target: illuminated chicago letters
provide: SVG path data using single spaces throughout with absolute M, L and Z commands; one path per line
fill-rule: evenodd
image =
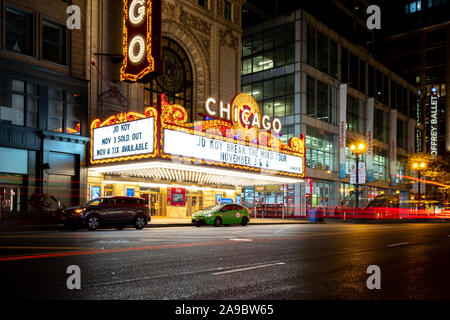
M 217 109 L 217 101 L 213 98 L 208 98 L 205 103 L 205 109 L 208 115 L 215 117 L 219 115 L 219 117 L 235 123 L 238 122 L 243 127 L 249 129 L 255 127 L 266 130 L 270 130 L 280 134 L 282 127 L 281 121 L 277 118 L 271 120 L 269 116 L 265 115 L 261 117 L 258 104 L 254 100 L 252 103 L 239 105 L 235 104 L 225 104 L 220 100 L 219 105 Z M 242 95 L 249 95 L 241 93 L 238 97 Z

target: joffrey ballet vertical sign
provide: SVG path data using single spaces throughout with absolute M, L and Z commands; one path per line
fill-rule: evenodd
M 431 156 L 436 157 L 438 153 L 438 95 L 435 93 L 431 95 L 431 99 L 430 104 L 431 105 L 430 112 L 430 152 Z
M 161 0 L 123 0 L 123 64 L 121 70 L 121 81 L 131 81 L 133 82 L 146 80 L 147 76 L 153 73 L 160 73 L 162 69 L 161 54 Z

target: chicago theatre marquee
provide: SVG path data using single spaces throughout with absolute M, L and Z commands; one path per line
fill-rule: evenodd
M 258 105 L 251 95 L 240 93 L 228 105 L 220 103 L 218 108 L 214 109 L 209 98 L 206 108 L 210 116 L 222 115 L 211 120 L 189 122 L 187 112 L 181 105 L 169 104 L 162 95 L 160 105 L 156 107 L 148 107 L 143 114 L 131 112 L 114 115 L 104 120 L 96 119 L 91 123 L 90 178 L 91 189 L 104 190 L 105 195 L 117 195 L 140 196 L 148 199 L 153 215 L 160 215 L 172 217 L 185 217 L 200 209 L 224 200 L 236 203 L 240 202 L 242 187 L 251 186 L 293 184 L 301 182 L 304 177 L 305 155 L 305 146 L 304 137 L 292 137 L 287 145 L 278 138 L 277 131 L 282 130 L 278 119 L 273 119 L 261 114 Z
M 144 197 L 148 200 L 152 215 L 175 217 L 185 217 L 200 209 L 219 202 L 241 203 L 243 199 L 243 188 L 247 186 L 263 187 L 293 185 L 303 181 L 305 166 L 305 137 L 293 137 L 287 142 L 280 141 L 281 121 L 262 114 L 256 101 L 248 94 L 236 94 L 240 89 L 240 60 L 241 12 L 242 0 L 226 1 L 231 7 L 225 8 L 223 0 L 207 1 L 205 8 L 194 1 L 123 0 L 122 35 L 123 60 L 120 71 L 119 91 L 128 98 L 127 109 L 101 101 L 106 108 L 97 106 L 95 119 L 91 121 L 88 171 L 89 199 L 101 196 L 123 195 Z M 91 88 L 101 87 L 101 77 L 92 80 Z M 102 59 L 104 72 L 108 74 L 108 59 Z

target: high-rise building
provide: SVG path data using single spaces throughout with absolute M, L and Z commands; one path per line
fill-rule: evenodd
M 420 91 L 421 101 L 421 110 L 426 122 L 426 149 L 427 153 L 433 153 L 437 150 L 438 154 L 445 154 L 450 152 L 450 107 L 446 93 L 450 83 L 450 3 L 445 0 L 424 0 L 420 1 L 398 1 L 394 2 L 380 1 L 380 6 L 383 13 L 384 21 L 376 42 L 375 51 L 378 58 L 390 68 L 400 74 Z M 431 98 L 434 92 L 438 97 L 437 108 L 431 106 Z M 437 130 L 437 146 L 435 133 Z
M 405 175 L 408 155 L 422 148 L 424 126 L 418 114 L 418 95 L 414 86 L 375 59 L 370 51 L 358 44 L 352 43 L 329 26 L 302 9 L 244 29 L 242 44 L 242 91 L 252 94 L 259 103 L 262 114 L 280 118 L 283 124 L 281 139 L 287 142 L 291 136 L 303 134 L 306 138 L 306 183 L 287 187 L 288 195 L 281 190 L 248 187 L 243 189 L 243 198 L 247 203 L 286 204 L 283 197 L 293 198 L 292 204 L 298 212 L 304 205 L 323 206 L 336 206 L 348 200 L 355 190 L 354 183 L 350 183 L 355 161 L 347 145 L 355 141 L 365 141 L 370 147 L 362 159 L 367 170 L 362 169 L 362 173 L 367 172 L 361 203 L 378 195 L 399 192 L 407 198 L 411 184 L 396 175 Z

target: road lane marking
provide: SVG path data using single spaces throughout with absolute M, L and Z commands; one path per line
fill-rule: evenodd
M 212 273 L 212 275 L 219 275 L 233 273 L 238 272 L 251 270 L 268 267 L 279 265 L 285 265 L 285 263 L 283 262 L 277 262 L 279 263 L 266 264 L 262 265 L 258 265 L 250 267 L 235 269 L 220 272 Z
M 92 249 L 94 248 L 88 247 L 65 247 L 45 246 L 0 246 L 0 249 L 21 249 L 40 250 L 85 250 Z
M 254 240 L 250 239 L 247 239 L 233 238 L 235 239 L 230 239 L 230 241 L 237 241 L 250 242 Z
M 403 243 L 399 243 L 387 245 L 387 247 L 393 247 L 407 245 L 411 243 L 408 242 L 401 242 Z

